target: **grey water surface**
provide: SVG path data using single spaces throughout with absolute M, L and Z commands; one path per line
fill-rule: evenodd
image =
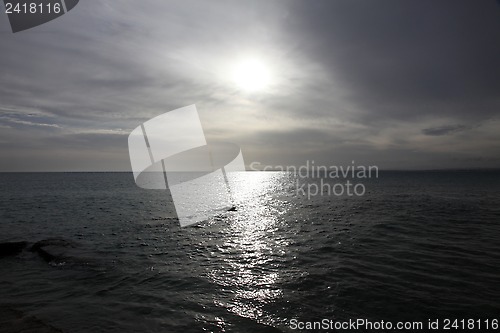
M 500 171 L 425 171 L 419 172 L 380 172 L 379 178 L 362 180 L 366 188 L 364 196 L 315 195 L 309 198 L 297 194 L 297 184 L 317 184 L 320 180 L 313 177 L 302 179 L 286 172 L 249 172 L 240 174 L 243 192 L 235 203 L 236 211 L 222 212 L 213 218 L 194 227 L 180 228 L 172 201 L 166 191 L 139 189 L 129 173 L 0 173 L 0 242 L 27 241 L 26 249 L 16 254 L 0 257 L 0 308 L 21 312 L 65 332 L 297 332 L 290 327 L 290 320 L 310 321 L 328 319 L 339 321 L 360 318 L 389 321 L 425 321 L 436 318 L 498 318 L 500 308 Z M 54 246 L 57 259 L 47 260 L 29 248 L 41 240 L 60 240 Z M 331 184 L 340 180 L 327 179 Z

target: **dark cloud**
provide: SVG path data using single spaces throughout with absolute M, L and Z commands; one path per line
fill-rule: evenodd
M 429 136 L 440 136 L 449 134 L 461 131 L 467 129 L 467 126 L 461 125 L 449 125 L 447 126 L 435 127 L 423 129 L 422 133 Z
M 500 69 L 500 14 L 497 5 L 492 1 L 479 2 L 447 0 L 402 1 L 394 0 L 368 1 L 319 1 L 312 2 L 295 1 L 287 27 L 293 31 L 293 38 L 303 56 L 321 62 L 334 80 L 338 81 L 350 91 L 351 102 L 359 106 L 366 117 L 372 120 L 388 118 L 404 120 L 428 115 L 483 119 L 499 112 Z

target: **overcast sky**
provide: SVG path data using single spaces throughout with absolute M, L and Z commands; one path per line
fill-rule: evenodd
M 170 110 L 192 104 L 197 106 L 208 140 L 233 142 L 240 145 L 246 163 L 259 162 L 263 165 L 303 165 L 307 159 L 325 165 L 361 164 L 378 166 L 382 169 L 423 169 L 500 167 L 500 6 L 497 1 L 417 0 L 270 1 L 198 0 L 161 1 L 115 0 L 82 0 L 72 11 L 54 21 L 26 31 L 12 34 L 6 14 L 0 14 L 0 171 L 130 171 L 127 143 L 128 133 L 146 120 Z M 257 92 L 244 91 L 233 82 L 231 69 L 244 59 L 257 59 L 269 69 L 269 86 Z

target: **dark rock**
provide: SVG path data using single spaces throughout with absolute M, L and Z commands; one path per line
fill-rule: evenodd
M 76 247 L 73 243 L 62 239 L 48 239 L 37 242 L 31 246 L 30 251 L 38 253 L 45 261 L 50 262 L 60 262 L 65 260 L 68 256 L 68 249 Z
M 233 206 L 226 211 L 237 211 L 237 210 L 236 206 Z
M 26 247 L 28 243 L 24 241 L 19 241 L 21 242 L 12 242 L 0 243 L 0 257 L 10 256 L 15 255 L 19 253 Z

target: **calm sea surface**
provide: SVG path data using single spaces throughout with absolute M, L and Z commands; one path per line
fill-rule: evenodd
M 35 253 L 26 250 L 17 255 L 0 258 L 0 304 L 24 312 L 66 332 L 292 332 L 290 320 L 315 321 L 325 318 L 340 321 L 362 318 L 374 321 L 424 321 L 437 318 L 500 318 L 500 173 L 495 171 L 465 172 L 381 172 L 378 179 L 363 180 L 367 192 L 361 197 L 319 195 L 309 198 L 296 194 L 296 176 L 280 172 L 250 172 L 240 175 L 245 193 L 236 204 L 237 211 L 225 212 L 195 227 L 180 228 L 171 199 L 165 191 L 138 189 L 130 173 L 44 173 L 0 174 L 0 241 L 27 241 L 31 243 L 46 239 L 62 239 L 74 244 L 63 261 L 48 263 Z M 317 184 L 319 179 L 299 179 L 300 184 Z

